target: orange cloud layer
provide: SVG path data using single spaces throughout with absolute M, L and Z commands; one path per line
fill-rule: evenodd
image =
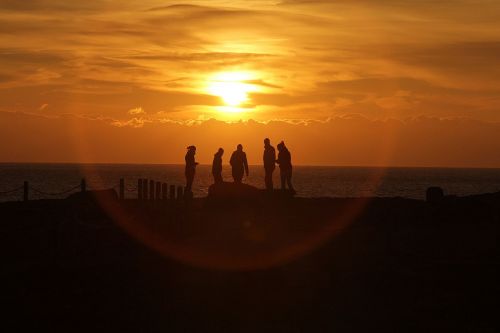
M 113 119 L 91 119 L 67 115 L 55 118 L 19 113 L 0 112 L 0 141 L 14 144 L 1 144 L 0 149 L 0 162 L 86 162 L 119 163 L 183 163 L 186 145 L 195 144 L 198 148 L 198 160 L 210 164 L 214 153 L 220 146 L 231 152 L 239 142 L 243 144 L 251 163 L 260 165 L 264 138 L 269 136 L 274 144 L 284 139 L 291 150 L 296 164 L 311 165 L 417 166 L 490 167 L 500 167 L 500 142 L 497 138 L 500 131 L 500 123 L 490 123 L 467 119 L 443 119 L 422 117 L 401 121 L 397 120 L 375 121 L 361 116 L 333 118 L 324 122 L 293 123 L 275 120 L 266 124 L 253 121 L 230 123 L 213 120 L 203 121 L 191 124 L 171 122 L 157 123 L 146 123 L 141 127 L 125 124 L 121 127 L 113 125 Z
M 133 0 L 122 2 L 104 0 L 88 1 L 45 0 L 29 1 L 0 0 L 0 108 L 1 112 L 0 161 L 179 162 L 186 143 L 200 144 L 200 156 L 206 163 L 219 144 L 229 147 L 239 141 L 246 144 L 256 163 L 260 154 L 260 142 L 265 135 L 277 140 L 286 138 L 294 148 L 298 162 L 306 164 L 498 166 L 498 143 L 500 139 L 500 2 L 484 0 L 436 1 L 383 0 L 379 1 L 235 0 Z M 247 71 L 254 74 L 243 83 L 252 85 L 240 114 L 225 112 L 220 97 L 211 95 L 206 83 L 214 74 L 227 71 Z M 232 122 L 244 120 L 240 125 L 207 120 L 212 118 Z
M 191 112 L 194 106 L 204 116 L 208 109 L 221 103 L 220 98 L 209 96 L 203 84 L 213 72 L 232 70 L 252 70 L 259 75 L 252 82 L 265 90 L 253 96 L 243 118 L 276 119 L 320 119 L 355 112 L 373 118 L 419 116 L 461 116 L 496 121 L 500 121 L 500 22 L 500 3 L 492 1 L 359 1 L 220 1 L 216 0 L 173 1 L 147 0 L 122 3 L 107 1 L 70 1 L 52 0 L 22 1 L 0 0 L 0 110 L 34 112 L 45 104 L 52 106 L 43 112 L 56 114 L 69 113 L 125 118 L 128 110 L 141 105 L 151 113 L 169 113 L 169 118 L 197 118 Z M 210 117 L 224 116 L 211 113 Z

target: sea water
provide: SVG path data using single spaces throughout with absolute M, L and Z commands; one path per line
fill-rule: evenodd
M 426 190 L 429 186 L 441 186 L 446 194 L 462 196 L 466 195 L 500 191 L 500 169 L 421 168 L 338 167 L 312 166 L 293 166 L 293 182 L 299 196 L 306 197 L 359 197 L 363 196 L 400 197 L 424 199 Z M 88 189 L 118 188 L 120 178 L 125 179 L 126 197 L 131 198 L 137 197 L 137 179 L 143 178 L 164 182 L 170 185 L 181 186 L 185 184 L 184 165 L 98 164 L 0 164 L 0 201 L 22 200 L 22 187 L 24 181 L 29 181 L 29 199 L 62 198 L 79 191 L 78 186 L 82 178 L 86 179 Z M 208 188 L 213 182 L 210 165 L 198 165 L 193 188 L 194 196 L 205 196 L 208 192 Z M 243 180 L 244 182 L 264 189 L 264 171 L 262 166 L 250 166 L 250 175 Z M 225 181 L 232 181 L 230 166 L 224 166 L 223 175 Z M 274 173 L 274 187 L 280 187 L 279 168 Z M 3 193 L 18 188 L 14 193 Z M 64 194 L 57 193 L 76 188 Z

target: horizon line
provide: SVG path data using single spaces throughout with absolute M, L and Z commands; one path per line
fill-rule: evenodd
M 500 169 L 500 166 L 496 167 L 494 166 L 488 167 L 490 166 L 425 166 L 397 165 L 389 165 L 385 166 L 377 165 L 341 165 L 319 164 L 293 164 L 293 166 L 300 167 L 320 167 L 343 168 L 377 168 L 381 169 L 388 168 L 405 168 L 438 169 Z M 0 165 L 27 165 L 31 164 L 48 165 L 138 165 L 146 165 L 169 166 L 184 166 L 184 163 L 148 163 L 126 162 L 4 162 L 0 161 Z M 203 163 L 199 163 L 200 166 L 211 166 L 211 164 Z M 262 164 L 250 164 L 248 165 L 253 167 L 257 166 L 262 166 Z

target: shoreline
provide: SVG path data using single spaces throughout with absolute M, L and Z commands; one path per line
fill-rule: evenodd
M 439 169 L 452 170 L 456 169 L 461 170 L 500 170 L 500 166 L 425 166 L 421 165 L 419 166 L 403 165 L 399 166 L 355 165 L 327 165 L 317 164 L 319 165 L 311 164 L 294 164 L 294 167 L 307 168 L 343 168 L 366 169 Z M 185 163 L 141 163 L 119 162 L 43 162 L 0 162 L 0 166 L 5 165 L 54 165 L 69 166 L 67 165 L 75 166 L 79 165 L 86 166 L 90 166 L 94 165 L 101 166 L 114 166 L 112 165 L 121 166 L 177 166 L 184 167 Z M 250 167 L 257 168 L 263 168 L 262 164 L 256 163 L 258 164 L 249 164 Z M 211 163 L 199 163 L 200 166 L 211 166 Z

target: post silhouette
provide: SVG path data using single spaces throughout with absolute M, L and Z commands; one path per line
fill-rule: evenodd
M 154 180 L 150 180 L 149 183 L 149 200 L 154 200 L 155 198 L 155 182 Z
M 137 190 L 138 196 L 138 200 L 143 200 L 143 180 L 140 178 L 139 177 L 137 184 Z
M 170 188 L 169 194 L 169 198 L 172 200 L 175 200 L 176 190 L 176 189 L 175 185 L 171 185 Z
M 119 194 L 119 198 L 120 200 L 124 200 L 125 188 L 125 182 L 123 178 L 120 179 Z
M 148 180 L 146 179 L 142 179 L 143 185 L 143 200 L 148 200 Z
M 23 188 L 23 201 L 25 201 L 25 202 L 29 200 L 29 185 L 28 181 L 24 181 Z
M 177 189 L 177 199 L 178 201 L 182 200 L 183 196 L 184 188 L 182 186 L 178 186 Z
M 162 194 L 161 199 L 163 200 L 167 200 L 168 198 L 168 187 L 167 183 L 162 183 L 161 186 L 161 192 Z
M 86 182 L 85 178 L 82 178 L 81 180 L 80 189 L 81 187 L 81 192 L 86 192 Z
M 161 186 L 162 186 L 161 182 L 158 182 L 157 180 L 156 185 L 155 198 L 156 200 L 160 200 L 161 198 Z

